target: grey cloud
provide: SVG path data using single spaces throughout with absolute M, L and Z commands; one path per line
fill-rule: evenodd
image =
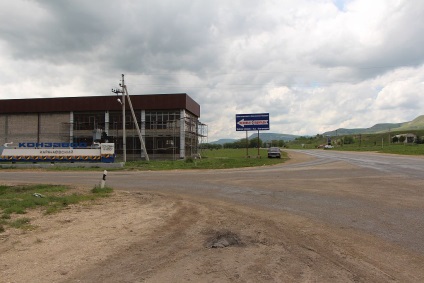
M 19 97 L 106 94 L 119 83 L 121 73 L 126 74 L 127 84 L 131 94 L 188 92 L 201 106 L 203 120 L 216 138 L 236 135 L 233 128 L 234 114 L 255 111 L 272 113 L 272 130 L 298 134 L 315 134 L 330 127 L 357 125 L 361 120 L 355 116 L 366 115 L 369 121 L 381 122 L 393 117 L 408 121 L 407 115 L 418 115 L 420 110 L 416 107 L 405 112 L 413 100 L 423 100 L 423 91 L 415 86 L 424 79 L 422 41 L 424 22 L 417 20 L 423 17 L 424 5 L 415 1 L 379 1 L 386 8 L 368 16 L 378 18 L 381 22 L 368 24 L 352 16 L 352 5 L 366 2 L 362 0 L 337 1 L 291 0 L 272 1 L 240 0 L 193 1 L 189 0 L 99 1 L 65 0 L 49 1 L 45 0 L 33 1 L 6 0 L 0 4 L 0 83 L 6 92 Z M 363 32 L 357 31 L 358 24 L 363 24 Z M 398 82 L 414 77 L 405 84 Z M 11 17 L 7 20 L 6 7 Z M 367 8 L 358 12 L 369 13 Z M 393 4 L 401 3 L 395 10 Z
M 343 66 L 351 69 L 351 74 L 359 80 L 370 78 L 383 74 L 395 68 L 409 66 L 418 66 L 424 63 L 424 53 L 421 47 L 424 42 L 422 35 L 424 32 L 424 22 L 417 19 L 424 18 L 424 3 L 415 1 L 402 1 L 400 5 L 384 16 L 384 17 L 377 27 L 379 30 L 371 31 L 382 38 L 375 38 L 375 42 L 370 42 L 367 44 L 362 43 L 358 37 L 349 31 L 349 26 L 344 26 L 344 32 L 340 33 L 339 27 L 335 27 L 337 33 L 331 41 L 325 41 L 315 50 L 310 55 L 314 63 L 326 68 L 335 68 Z
M 80 59 L 89 60 L 87 53 L 93 52 L 100 43 L 105 40 L 108 33 L 108 23 L 105 16 L 95 12 L 95 8 L 83 3 L 64 1 L 42 1 L 29 3 L 36 4 L 38 11 L 44 11 L 47 16 L 43 18 L 28 19 L 32 22 L 19 26 L 9 27 L 1 29 L 1 37 L 9 43 L 13 55 L 16 59 L 27 60 L 27 59 L 36 60 L 41 59 L 56 62 L 72 61 Z M 19 13 L 19 11 L 11 11 L 11 13 Z

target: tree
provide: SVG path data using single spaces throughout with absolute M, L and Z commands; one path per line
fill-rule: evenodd
M 250 140 L 249 143 L 249 147 L 252 148 L 257 148 L 258 146 L 258 138 L 254 138 Z M 259 139 L 259 147 L 263 146 L 262 145 L 262 141 L 263 140 Z
M 346 144 L 353 144 L 354 142 L 354 138 L 351 136 L 345 136 L 343 140 L 343 143 Z
M 202 149 L 221 149 L 222 147 L 222 145 L 218 144 L 204 143 L 202 144 L 201 144 L 198 146 Z

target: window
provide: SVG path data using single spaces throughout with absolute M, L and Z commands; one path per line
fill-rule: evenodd
M 167 129 L 175 120 L 179 120 L 180 114 L 179 116 L 179 111 L 146 111 L 146 129 Z
M 90 113 L 74 113 L 74 130 L 87 130 L 104 129 L 105 127 L 105 116 L 104 112 L 94 112 Z

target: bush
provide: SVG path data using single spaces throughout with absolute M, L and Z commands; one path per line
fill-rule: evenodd
M 16 228 L 21 228 L 28 225 L 30 223 L 30 219 L 28 218 L 20 218 L 10 223 L 10 226 Z
M 354 142 L 354 140 L 352 136 L 345 136 L 343 139 L 343 143 L 346 144 L 353 144 Z
M 111 188 L 107 187 L 101 188 L 101 187 L 96 185 L 91 191 L 93 194 L 107 194 L 112 192 L 114 190 Z
M 194 159 L 191 157 L 189 157 L 185 159 L 185 162 L 188 163 L 194 163 Z

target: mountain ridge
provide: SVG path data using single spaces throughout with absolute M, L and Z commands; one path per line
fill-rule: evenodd
M 259 137 L 263 142 L 266 142 L 274 140 L 279 140 L 290 141 L 300 136 L 288 134 L 270 133 L 261 133 L 260 132 Z M 241 139 L 220 139 L 218 140 L 210 143 L 213 144 L 220 144 L 231 143 L 239 140 Z M 255 134 L 251 134 L 248 138 L 249 140 L 254 139 L 256 139 L 258 134 L 254 133 Z
M 340 128 L 336 130 L 330 131 L 323 133 L 324 136 L 348 135 L 357 134 L 368 134 L 381 133 L 395 131 L 400 131 L 417 130 L 424 129 L 424 115 L 420 115 L 413 120 L 408 122 L 398 123 L 382 123 L 376 124 L 369 128 L 351 128 L 353 129 Z
M 331 131 L 324 132 L 322 135 L 327 136 L 347 135 L 366 134 L 375 134 L 379 133 L 399 131 L 420 130 L 424 130 L 424 115 L 420 115 L 411 121 L 407 122 L 399 123 L 380 123 L 376 124 L 371 127 L 367 128 L 354 128 L 350 129 L 346 128 L 341 128 Z M 270 133 L 260 133 L 260 139 L 264 142 L 275 140 L 279 140 L 290 141 L 295 139 L 301 136 L 288 134 Z M 220 139 L 217 141 L 211 142 L 211 144 L 219 144 L 232 143 L 241 139 Z M 248 137 L 250 141 L 250 139 L 257 138 L 257 132 Z

